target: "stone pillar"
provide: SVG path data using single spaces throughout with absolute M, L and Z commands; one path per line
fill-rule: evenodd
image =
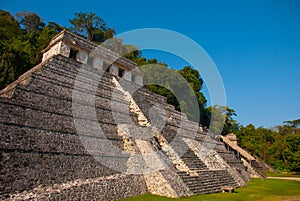
M 96 56 L 93 60 L 93 65 L 92 63 L 93 67 L 95 67 L 97 69 L 103 70 L 103 60 L 97 57 Z
M 79 51 L 76 56 L 76 60 L 79 62 L 84 63 L 82 64 L 87 64 L 88 56 L 88 54 L 87 53 L 83 51 Z
M 110 73 L 116 76 L 118 76 L 119 70 L 119 68 L 117 66 L 113 65 L 110 67 Z
M 88 58 L 87 63 L 89 66 L 93 66 L 94 68 L 94 65 L 93 65 L 95 57 L 94 57 L 90 55 L 88 55 Z
M 60 50 L 59 54 L 60 54 L 66 57 L 69 57 L 70 53 L 71 47 L 63 42 L 60 42 L 61 46 L 60 44 Z
M 131 81 L 132 77 L 132 72 L 130 71 L 125 71 L 123 78 L 128 81 Z
M 141 75 L 135 75 L 135 77 L 134 82 L 139 85 L 142 86 L 143 86 L 143 76 Z

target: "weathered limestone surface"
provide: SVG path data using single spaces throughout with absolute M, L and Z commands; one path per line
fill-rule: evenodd
M 113 86 L 110 81 L 111 77 L 107 74 L 103 76 L 102 82 L 98 85 L 96 93 L 95 104 L 90 106 L 94 106 L 97 114 L 97 121 L 103 132 L 103 136 L 98 133 L 99 127 L 89 127 L 84 124 L 80 125 L 90 131 L 87 135 L 76 132 L 72 111 L 72 86 L 76 73 L 76 63 L 64 57 L 57 55 L 48 64 L 43 65 L 39 74 L 32 74 L 28 85 L 19 85 L 14 89 L 13 98 L 0 98 L 0 107 L 1 111 L 0 115 L 1 137 L 0 143 L 1 149 L 1 180 L 0 187 L 1 197 L 4 198 L 10 194 L 16 192 L 33 189 L 39 186 L 59 184 L 67 181 L 79 179 L 87 179 L 115 174 L 117 172 L 99 162 L 105 160 L 115 161 L 115 166 L 125 167 L 129 156 L 123 155 L 123 159 L 110 153 L 98 147 L 108 139 L 117 148 L 121 151 L 124 147 L 122 137 L 117 135 L 117 127 L 113 115 L 117 115 L 118 119 L 125 120 L 121 123 L 132 123 L 128 108 L 126 104 L 122 98 L 114 99 L 110 99 L 113 90 Z M 90 102 L 83 98 L 81 104 L 87 106 Z M 97 82 L 91 79 L 87 82 L 89 86 Z M 83 89 L 84 97 L 87 97 L 90 93 Z M 96 120 L 91 119 L 86 115 L 86 121 L 91 122 Z M 131 191 L 133 196 L 135 191 L 141 191 L 137 188 Z M 84 147 L 83 142 L 89 144 L 89 147 Z M 112 108 L 110 103 L 116 101 Z M 81 115 L 85 115 L 83 110 Z M 82 87 L 86 87 L 83 83 Z M 120 186 L 125 185 L 120 183 Z
M 189 147 L 191 149 L 192 149 L 197 156 L 197 157 L 202 159 L 202 160 L 208 168 L 210 170 L 222 170 L 226 169 L 225 161 L 219 156 L 215 150 L 210 150 L 201 145 L 198 141 L 185 138 L 184 141 Z
M 156 118 L 159 118 L 166 123 L 161 131 L 162 134 L 176 152 L 180 155 L 182 160 L 190 167 L 194 170 L 199 171 L 203 170 L 207 171 L 209 166 L 224 166 L 220 163 L 208 164 L 208 160 L 206 161 L 208 166 L 200 159 L 196 155 L 195 150 L 193 151 L 186 143 L 182 141 L 182 138 L 193 139 L 197 140 L 200 147 L 201 145 L 212 149 L 214 154 L 217 154 L 220 161 L 224 160 L 227 164 L 226 169 L 228 170 L 224 174 L 222 179 L 228 181 L 228 185 L 239 186 L 244 186 L 246 185 L 245 181 L 249 181 L 249 177 L 240 159 L 238 159 L 234 153 L 226 150 L 224 144 L 213 139 L 208 136 L 201 129 L 197 129 L 197 125 L 193 122 L 187 120 L 185 116 L 181 116 L 181 114 L 166 104 L 166 101 L 161 101 L 161 99 L 153 98 L 151 92 L 143 92 L 146 90 L 139 88 L 136 90 L 132 83 L 129 83 L 122 80 L 121 83 L 131 90 L 135 91 L 133 97 L 147 118 L 152 119 L 149 112 L 153 106 L 162 108 L 166 112 L 158 114 Z M 189 184 L 191 179 L 194 183 L 201 178 L 196 175 L 189 176 L 186 172 L 179 172 L 179 173 L 185 182 L 186 180 Z M 211 192 L 220 191 L 220 185 L 216 185 L 212 173 L 212 186 L 218 189 L 211 189 Z M 194 190 L 194 193 L 203 193 L 202 191 Z M 232 180 L 226 180 L 226 177 L 230 177 Z M 208 186 L 205 192 L 210 192 Z M 220 173 L 215 176 L 220 178 Z M 218 163 L 218 160 L 214 161 Z M 219 184 L 222 184 L 221 180 Z
M 165 143 L 166 141 L 157 129 L 150 123 L 134 100 L 129 92 L 124 90 L 124 89 L 114 77 L 113 81 L 118 89 L 124 93 L 124 98 L 128 103 L 131 113 L 135 114 L 137 119 L 137 126 L 128 126 L 124 125 L 120 126 L 118 130 L 125 139 L 124 145 L 128 143 L 127 150 L 132 153 L 132 161 L 136 161 L 138 165 L 130 163 L 129 166 L 129 172 L 136 171 L 135 173 L 139 173 L 144 175 L 145 181 L 149 192 L 153 194 L 175 198 L 177 197 L 190 195 L 190 191 L 179 177 L 175 177 L 171 170 L 172 166 L 168 168 L 165 158 L 161 157 L 157 151 L 158 148 L 166 149 L 167 146 L 169 151 L 173 149 Z M 173 150 L 172 154 L 173 158 L 168 155 L 172 162 L 178 167 L 178 165 L 185 166 L 187 172 L 189 170 L 181 160 L 179 157 L 175 158 L 173 157 L 178 155 Z M 156 144 L 148 142 L 150 138 L 153 142 L 153 138 L 157 139 Z M 134 144 L 138 151 L 131 146 Z M 182 184 L 180 188 L 178 188 L 178 184 Z M 136 152 L 140 153 L 138 158 Z M 132 141 L 130 138 L 136 139 Z M 161 174 L 163 170 L 165 174 Z
M 195 194 L 220 192 L 223 185 L 243 186 L 248 178 L 244 166 L 234 153 L 226 150 L 223 143 L 217 141 L 209 136 L 195 122 L 189 121 L 185 115 L 177 111 L 166 102 L 166 98 L 150 92 L 142 86 L 143 76 L 135 70 L 136 64 L 122 58 L 110 51 L 103 48 L 94 51 L 95 45 L 66 31 L 54 38 L 44 52 L 44 62 L 23 75 L 15 82 L 0 92 L 0 146 L 1 150 L 0 161 L 0 200 L 13 199 L 66 200 L 114 200 L 146 193 L 152 193 L 172 197 L 181 197 Z M 103 71 L 105 66 L 112 60 L 111 73 Z M 76 58 L 68 58 L 75 47 Z M 125 68 L 123 79 L 120 76 L 119 70 Z M 203 149 L 210 154 L 205 156 Z
M 180 177 L 180 181 L 184 181 L 192 193 L 200 193 L 219 192 L 225 184 L 235 186 L 244 185 L 246 184 L 238 181 L 243 180 L 237 171 L 232 169 L 226 171 L 230 166 L 221 158 L 215 150 L 208 150 L 204 147 L 205 151 L 212 153 L 202 157 L 203 153 L 196 149 L 194 143 L 201 147 L 203 143 L 212 144 L 213 148 L 219 143 L 203 134 L 196 124 L 187 120 L 186 116 L 182 115 L 164 103 L 167 101 L 160 102 L 161 99 L 155 98 L 151 98 L 151 93 L 145 93 L 143 89 L 137 87 L 132 83 L 120 80 L 121 85 L 130 92 L 135 91 L 134 96 L 133 94 L 134 102 L 138 103 L 139 108 L 135 110 L 138 113 L 145 114 L 140 119 L 145 126 L 151 126 L 151 123 L 158 123 L 156 122 L 143 122 L 143 119 L 151 119 L 165 122 L 165 124 L 161 131 L 154 129 L 153 134 L 157 141 L 161 149 L 173 164 Z M 158 108 L 158 112 L 154 113 L 155 117 L 151 114 L 151 110 L 154 106 Z M 197 142 L 189 144 L 188 142 L 193 141 L 193 137 Z M 166 112 L 160 112 L 160 108 Z M 203 179 L 207 182 L 202 183 Z
M 10 198 L 17 200 L 111 200 L 118 199 L 135 196 L 147 193 L 147 189 L 144 184 L 144 180 L 142 176 L 136 175 L 127 175 L 116 174 L 104 177 L 100 177 L 88 179 L 79 179 L 60 184 L 56 184 L 49 186 L 40 186 L 30 190 L 19 193 L 12 194 Z
M 237 138 L 235 134 L 231 133 L 226 136 L 218 136 L 218 137 L 225 145 L 227 149 L 232 151 L 236 154 L 240 156 L 241 160 L 246 168 L 250 176 L 254 178 L 265 178 L 266 176 L 265 172 L 268 170 L 272 172 L 276 172 L 277 171 L 272 168 L 268 168 L 270 167 L 265 163 L 254 157 L 245 150 L 238 146 L 237 142 Z

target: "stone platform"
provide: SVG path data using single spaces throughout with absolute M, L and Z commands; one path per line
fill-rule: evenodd
M 103 48 L 96 54 L 92 49 L 95 45 L 67 31 L 63 32 L 53 39 L 44 52 L 44 61 L 23 75 L 16 81 L 0 92 L 0 143 L 1 153 L 0 200 L 28 200 L 32 199 L 47 200 L 114 200 L 149 193 L 171 197 L 180 197 L 206 193 L 222 192 L 222 186 L 244 187 L 249 177 L 241 161 L 231 151 L 227 151 L 223 143 L 212 138 L 202 131 L 198 124 L 187 119 L 185 115 L 175 110 L 173 106 L 169 105 L 164 97 L 150 92 L 141 86 L 142 76 L 134 64 Z M 160 128 L 156 123 L 161 121 L 166 123 Z M 151 112 L 154 107 L 156 112 Z

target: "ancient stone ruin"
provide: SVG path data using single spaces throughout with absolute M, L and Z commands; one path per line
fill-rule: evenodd
M 0 200 L 26 200 L 30 199 L 49 200 L 114 200 L 149 193 L 170 197 L 179 197 L 209 193 L 220 192 L 223 186 L 239 187 L 246 185 L 249 176 L 241 160 L 221 142 L 211 137 L 196 123 L 188 120 L 185 115 L 175 110 L 173 106 L 167 104 L 166 99 L 143 88 L 143 76 L 136 64 L 103 47 L 99 47 L 76 35 L 67 31 L 63 31 L 52 39 L 49 45 L 43 52 L 43 61 L 0 92 L 1 169 L 0 192 Z M 157 122 L 164 122 L 159 127 Z
M 239 146 L 238 147 L 238 142 L 237 137 L 235 134 L 231 133 L 226 136 L 218 136 L 218 137 L 222 143 L 223 142 L 225 146 L 228 151 L 233 151 L 241 160 L 246 168 L 247 171 L 251 178 L 265 178 L 266 176 L 265 172 L 267 171 L 275 173 L 277 173 L 277 171 L 269 165 L 258 158 L 253 156 L 245 150 Z

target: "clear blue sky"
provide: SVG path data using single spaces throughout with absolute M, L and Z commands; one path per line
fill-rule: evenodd
M 228 105 L 236 111 L 238 115 L 236 119 L 243 125 L 252 123 L 256 126 L 270 127 L 280 124 L 286 120 L 300 119 L 300 1 L 284 0 L 262 1 L 258 0 L 216 1 L 177 1 L 165 0 L 137 1 L 103 1 L 87 0 L 83 1 L 57 0 L 46 1 L 36 0 L 0 0 L 1 9 L 7 10 L 13 13 L 20 11 L 27 10 L 38 13 L 46 22 L 53 21 L 65 26 L 70 27 L 68 20 L 73 18 L 75 12 L 94 12 L 105 20 L 109 27 L 114 27 L 118 33 L 140 28 L 161 28 L 173 30 L 186 35 L 202 46 L 213 59 L 223 79 L 226 91 Z M 172 56 L 149 51 L 144 53 L 147 57 L 156 57 L 175 68 L 181 68 L 185 65 L 183 61 Z

